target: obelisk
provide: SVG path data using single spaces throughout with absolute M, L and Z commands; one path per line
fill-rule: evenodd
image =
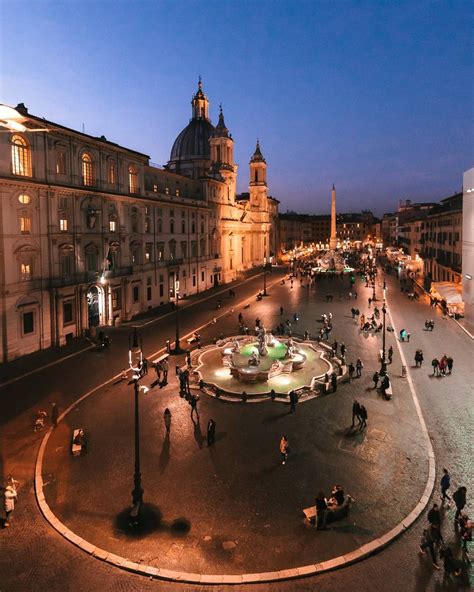
M 332 187 L 331 202 L 331 233 L 329 245 L 331 250 L 335 250 L 337 246 L 336 229 L 336 193 L 335 186 L 334 183 Z

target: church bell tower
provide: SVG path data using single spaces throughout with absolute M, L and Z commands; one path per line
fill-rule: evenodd
M 257 140 L 256 148 L 250 160 L 250 180 L 249 184 L 250 206 L 256 209 L 263 209 L 265 206 L 265 201 L 267 197 L 267 184 L 266 173 L 267 165 L 260 148 L 259 141 Z

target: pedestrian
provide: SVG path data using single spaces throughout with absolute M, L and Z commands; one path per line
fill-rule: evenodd
M 360 358 L 358 358 L 356 362 L 356 375 L 357 377 L 361 377 L 363 366 L 363 364 Z
M 453 364 L 453 358 L 450 356 L 448 356 L 446 360 L 447 364 L 448 372 L 450 374 L 452 374 Z
M 447 469 L 443 467 L 443 476 L 442 476 L 440 481 L 441 491 L 441 495 L 442 503 L 444 503 L 444 500 L 448 500 L 447 501 L 448 508 L 450 506 L 449 501 L 451 499 L 447 492 L 449 490 L 450 486 L 450 476 Z
M 403 329 L 401 330 L 400 331 L 400 341 L 403 342 L 404 342 L 405 337 L 406 333 L 406 331 L 407 330 Z
M 157 378 L 157 382 L 159 383 L 161 382 L 162 368 L 162 363 L 159 361 L 154 365 Z
M 388 352 L 388 359 L 390 364 L 392 363 L 393 355 L 393 348 L 394 347 L 390 346 Z
M 148 362 L 147 358 L 143 358 L 142 363 L 141 372 L 142 376 L 147 375 L 148 373 Z
M 333 355 L 337 355 L 338 346 L 338 342 L 335 340 L 332 346 L 332 349 Z
M 374 389 L 377 389 L 378 385 L 378 384 L 380 377 L 379 373 L 376 370 L 375 372 L 372 379 L 374 383 Z
M 407 342 L 410 342 L 410 334 L 411 336 L 410 332 L 406 332 L 405 334 L 406 336 Z
M 10 527 L 10 520 L 14 511 L 17 498 L 16 482 L 10 475 L 7 480 L 7 485 L 4 491 L 4 504 L 5 516 L 4 527 L 6 528 Z
M 186 364 L 188 368 L 191 368 L 192 365 L 191 354 L 189 351 L 186 354 Z
M 351 308 L 352 319 L 355 319 L 355 308 Z
M 167 434 L 171 433 L 170 432 L 171 424 L 171 418 L 172 416 L 170 411 L 167 407 L 164 412 L 164 421 L 166 429 Z
M 360 422 L 360 427 L 359 429 L 361 430 L 367 427 L 367 423 L 368 415 L 367 411 L 364 405 L 361 405 L 360 408 L 359 420 Z
M 282 459 L 282 464 L 285 465 L 288 457 L 288 453 L 289 443 L 285 435 L 284 434 L 281 438 L 279 447 Z
M 290 404 L 290 413 L 295 413 L 296 411 L 296 406 L 298 402 L 298 396 L 296 392 L 297 391 L 291 390 L 289 394 Z
M 196 413 L 197 418 L 199 419 L 199 414 L 197 404 L 199 399 L 199 395 L 192 394 L 190 398 L 191 412 L 191 419 L 193 419 L 194 412 L 195 413 Z
M 327 501 L 324 495 L 324 493 L 320 491 L 315 499 L 316 510 L 317 514 L 317 519 L 316 526 L 318 530 L 327 530 L 326 522 L 327 512 Z
M 467 547 L 467 543 L 472 541 L 472 531 L 473 523 L 465 513 L 461 513 L 459 522 L 461 539 L 463 552 L 467 553 L 468 551 Z
M 57 405 L 54 401 L 52 405 L 51 416 L 51 421 L 54 428 L 58 427 L 57 426 L 59 414 L 59 410 Z
M 443 550 L 443 561 L 444 571 L 446 576 L 450 576 L 452 575 L 457 576 L 461 575 L 462 569 L 462 562 L 454 558 L 453 553 L 451 547 L 447 546 Z M 440 556 L 441 558 L 441 551 Z
M 331 376 L 331 383 L 333 392 L 334 394 L 337 390 L 337 377 L 335 372 L 333 372 Z
M 439 376 L 439 360 L 436 358 L 434 358 L 431 364 L 433 368 L 433 376 Z
M 440 528 L 441 526 L 441 514 L 439 509 L 438 504 L 434 503 L 432 507 L 429 511 L 427 517 L 429 524 L 431 524 L 436 526 Z
M 368 299 L 368 307 L 371 308 L 372 299 L 370 296 Z
M 443 541 L 442 536 L 440 530 L 436 525 L 430 524 L 427 529 L 424 530 L 422 543 L 420 545 L 420 552 L 425 555 L 425 549 L 428 548 L 431 556 L 433 567 L 440 569 L 437 560 L 435 545 L 439 545 Z
M 342 358 L 343 357 L 345 357 L 346 347 L 344 343 L 345 342 L 341 343 L 340 350 Z
M 415 355 L 415 363 L 416 367 L 421 367 L 424 358 L 423 356 L 423 352 L 421 349 L 417 349 Z
M 283 306 L 280 306 L 280 315 L 281 317 L 284 313 L 284 309 Z
M 351 427 L 352 429 L 355 425 L 355 420 L 357 417 L 357 419 L 360 424 L 360 405 L 358 401 L 354 400 L 352 407 L 352 422 Z
M 459 522 L 459 517 L 466 504 L 466 496 L 467 488 L 464 486 L 460 486 L 454 493 L 452 497 L 456 505 L 455 522 Z
M 162 386 L 164 386 L 168 384 L 168 380 L 169 364 L 167 359 L 165 359 L 164 361 L 163 359 L 162 365 L 163 377 Z
M 350 382 L 353 378 L 353 377 L 355 370 L 354 364 L 351 362 L 348 367 L 349 375 L 349 380 Z
M 211 446 L 215 441 L 215 433 L 216 425 L 215 421 L 211 418 L 208 423 L 207 428 L 207 442 L 208 446 Z

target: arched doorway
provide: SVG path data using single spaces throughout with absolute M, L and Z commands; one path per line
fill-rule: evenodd
M 100 324 L 101 308 L 103 311 L 103 296 L 101 290 L 96 286 L 91 286 L 88 290 L 87 295 L 88 317 L 88 324 L 89 328 L 99 326 Z

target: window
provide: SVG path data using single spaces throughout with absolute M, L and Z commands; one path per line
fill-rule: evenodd
M 170 220 L 170 234 L 174 234 L 174 220 Z
M 162 219 L 158 219 L 157 222 L 157 231 L 158 233 L 162 233 L 163 231 L 163 224 Z
M 133 302 L 135 303 L 139 302 L 139 286 L 134 286 L 133 289 Z
M 169 187 L 165 187 L 165 194 L 168 195 L 169 195 Z
M 88 186 L 94 186 L 94 178 L 93 163 L 91 158 L 89 154 L 84 153 L 82 157 L 82 169 L 83 185 Z
M 151 222 L 150 218 L 146 218 L 145 221 L 145 233 L 150 233 L 151 231 Z
M 146 243 L 145 250 L 145 257 L 146 263 L 152 262 L 153 260 L 153 243 Z
M 66 155 L 64 151 L 58 151 L 56 155 L 56 174 L 66 174 Z
M 86 263 L 86 270 L 89 271 L 94 272 L 98 270 L 98 263 L 97 265 L 98 257 L 98 250 L 97 246 L 93 244 L 88 244 L 85 249 Z
M 116 221 L 114 219 L 110 219 L 112 220 L 109 220 L 109 228 L 110 232 L 116 232 Z
M 205 223 L 201 222 L 201 231 L 200 229 L 201 234 L 204 234 L 204 224 Z
M 60 231 L 63 232 L 67 232 L 68 228 L 68 220 L 65 218 L 60 218 L 59 223 Z
M 174 218 L 175 215 L 174 210 L 175 209 L 171 209 L 169 213 L 170 217 L 170 218 Z
M 181 241 L 181 253 L 183 258 L 186 259 L 187 257 L 187 242 L 185 241 Z
M 12 160 L 12 173 L 16 175 L 25 176 L 32 176 L 31 163 L 31 156 L 29 144 L 24 138 L 18 135 L 14 135 L 11 140 Z
M 32 265 L 30 261 L 25 261 L 20 263 L 20 273 L 21 281 L 29 281 L 32 277 Z
M 201 281 L 204 282 L 205 280 L 205 272 L 203 269 L 201 272 Z
M 135 166 L 131 164 L 128 168 L 129 182 L 129 192 L 132 193 L 138 193 L 138 173 Z
M 30 203 L 31 199 L 29 195 L 25 194 L 21 194 L 18 196 L 18 200 L 20 203 L 25 205 Z
M 191 241 L 191 255 L 192 257 L 196 257 L 197 255 L 197 241 Z
M 131 218 L 131 229 L 132 233 L 137 233 L 138 231 L 138 219 L 137 215 L 132 215 Z
M 64 302 L 63 305 L 63 325 L 72 324 L 74 321 L 74 304 L 71 300 L 70 302 Z
M 164 244 L 163 242 L 159 242 L 156 244 L 157 252 L 157 259 L 158 261 L 162 261 L 164 258 Z
M 205 256 L 206 254 L 206 243 L 205 239 L 201 239 L 200 242 L 200 254 L 201 256 Z
M 140 263 L 140 253 L 141 247 L 139 243 L 135 242 L 134 242 L 130 244 L 130 249 L 131 263 L 135 265 L 136 265 Z
M 184 234 L 186 233 L 186 225 L 184 220 L 182 220 L 181 227 L 181 233 Z
M 31 232 L 31 219 L 29 215 L 23 212 L 20 216 L 20 232 L 23 234 L 30 234 Z
M 191 233 L 194 234 L 195 234 L 196 230 L 195 222 L 193 220 L 191 227 Z
M 74 266 L 74 256 L 73 247 L 72 246 L 68 247 L 64 247 L 60 249 L 60 271 L 62 276 L 68 276 L 73 274 Z
M 176 257 L 176 242 L 175 240 L 171 240 L 169 243 L 170 255 L 170 259 L 175 259 Z
M 112 306 L 113 310 L 116 310 L 121 309 L 121 288 L 113 288 L 112 293 Z
M 115 184 L 116 180 L 116 167 L 115 162 L 111 161 L 108 162 L 107 173 L 107 180 L 109 184 Z
M 29 311 L 31 312 L 27 312 L 23 313 L 22 317 L 23 325 L 23 333 L 24 335 L 32 333 L 34 333 L 34 311 Z

